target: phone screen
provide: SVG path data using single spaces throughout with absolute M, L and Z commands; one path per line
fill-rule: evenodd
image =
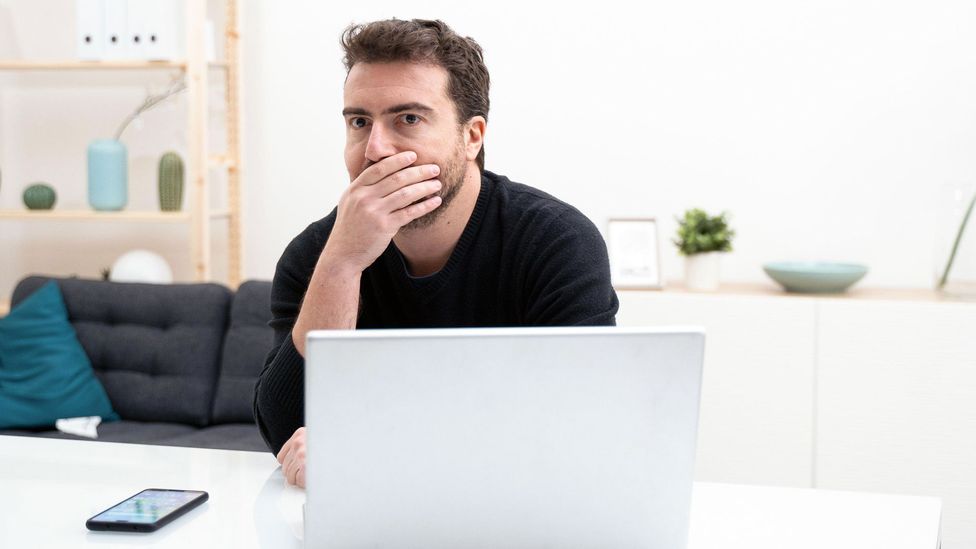
M 203 496 L 207 493 L 199 491 L 148 489 L 137 494 L 93 517 L 91 521 L 106 522 L 122 522 L 142 524 L 150 524 L 159 521 L 185 505 Z

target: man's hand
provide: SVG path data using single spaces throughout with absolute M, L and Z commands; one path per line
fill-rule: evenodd
M 305 488 L 305 462 L 306 456 L 305 433 L 305 427 L 300 427 L 283 446 L 277 456 L 277 460 L 282 466 L 283 473 L 287 482 L 298 487 Z
M 410 166 L 418 158 L 413 151 L 405 151 L 386 158 L 365 169 L 344 192 L 339 202 L 336 220 L 323 254 L 335 266 L 354 273 L 361 273 L 381 255 L 401 227 L 437 208 L 442 203 L 439 196 L 426 197 L 440 190 L 443 184 L 436 178 L 440 171 L 438 166 L 433 164 Z
M 351 183 L 339 201 L 336 220 L 323 252 L 319 257 L 292 332 L 292 340 L 298 353 L 304 357 L 307 332 L 314 329 L 355 329 L 358 315 L 361 273 L 382 254 L 401 227 L 441 206 L 441 197 L 431 195 L 441 189 L 441 181 L 434 179 L 439 173 L 439 167 L 432 164 L 412 166 L 418 157 L 411 151 L 405 151 L 386 158 L 368 167 Z

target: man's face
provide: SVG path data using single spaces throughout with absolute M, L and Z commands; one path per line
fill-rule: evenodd
M 415 165 L 436 164 L 441 168 L 439 178 L 443 185 L 438 194 L 443 199 L 440 207 L 407 225 L 406 229 L 427 228 L 444 212 L 463 184 L 466 160 L 464 142 L 453 102 L 447 94 L 449 73 L 440 66 L 399 62 L 395 63 L 358 63 L 350 70 L 344 88 L 344 114 L 347 136 L 345 152 L 345 161 L 351 182 L 372 164 L 400 152 L 413 151 L 418 155 Z

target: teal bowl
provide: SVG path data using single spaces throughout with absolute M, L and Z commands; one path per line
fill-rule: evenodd
M 857 264 L 822 262 L 775 262 L 763 264 L 765 273 L 782 286 L 786 291 L 801 293 L 838 293 L 843 292 L 864 277 L 869 270 L 866 266 Z

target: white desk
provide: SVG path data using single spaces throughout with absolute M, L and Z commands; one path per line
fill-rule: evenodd
M 277 463 L 269 453 L 262 453 L 55 440 L 0 436 L 0 547 L 156 546 L 173 547 L 301 548 L 303 491 L 285 485 Z M 832 548 L 937 549 L 942 505 L 938 499 L 799 489 L 696 483 L 694 488 L 689 549 L 734 548 Z M 84 520 L 146 487 L 202 489 L 210 492 L 210 501 L 153 534 L 88 532 Z

